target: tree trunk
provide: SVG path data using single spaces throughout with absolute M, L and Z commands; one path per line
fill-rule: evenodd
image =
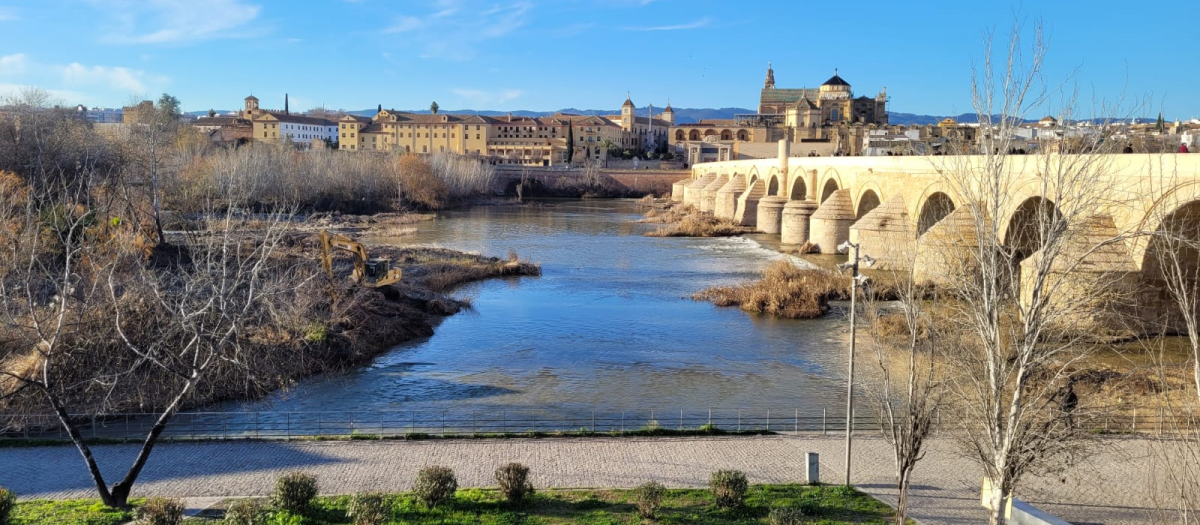
M 83 458 L 102 502 L 107 506 L 112 507 L 118 506 L 112 496 L 95 459 L 90 449 L 86 444 L 80 431 L 70 420 L 69 415 L 63 406 L 50 394 L 46 392 L 47 397 L 61 424 L 67 431 L 73 443 Z
M 910 479 L 908 473 L 902 473 L 898 483 L 898 502 L 896 510 L 896 521 L 897 525 L 907 525 L 908 492 L 910 483 Z
M 146 437 L 136 458 L 123 478 L 112 486 L 111 493 L 112 504 L 105 502 L 110 506 L 127 507 L 131 490 L 137 478 L 144 467 L 159 437 L 177 410 L 179 405 L 185 396 L 190 392 L 195 380 L 195 374 L 193 379 L 187 382 L 169 406 L 163 411 Z

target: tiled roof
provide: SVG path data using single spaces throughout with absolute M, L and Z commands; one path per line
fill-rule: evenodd
M 822 85 L 829 86 L 845 86 L 849 87 L 851 85 L 844 80 L 835 72 L 835 75 L 834 75 Z
M 766 104 L 776 104 L 781 103 L 792 104 L 804 97 L 815 98 L 819 95 L 819 90 L 812 88 L 800 89 L 785 88 L 781 89 L 763 89 L 760 96 L 761 103 Z
M 281 122 L 308 125 L 325 126 L 336 126 L 336 123 L 327 119 L 282 113 L 272 112 L 268 114 Z M 255 120 L 261 119 L 261 117 Z

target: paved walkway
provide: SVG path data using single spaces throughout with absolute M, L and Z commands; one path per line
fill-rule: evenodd
M 156 448 L 135 489 L 135 496 L 160 495 L 194 498 L 267 495 L 279 473 L 300 469 L 318 476 L 323 493 L 340 494 L 361 491 L 402 491 L 410 489 L 417 470 L 426 465 L 447 465 L 456 471 L 461 487 L 493 486 L 492 471 L 503 462 L 518 461 L 531 467 L 534 485 L 540 488 L 629 487 L 654 479 L 672 487 L 702 487 L 713 469 L 731 468 L 745 471 L 753 483 L 801 482 L 804 475 L 804 452 L 820 453 L 822 482 L 841 482 L 843 441 L 835 436 L 793 436 L 673 438 L 603 438 L 350 442 L 227 442 L 162 444 Z M 1084 463 L 1062 478 L 1031 480 L 1017 495 L 1076 524 L 1150 523 L 1146 491 L 1141 489 L 1151 471 L 1150 441 L 1112 439 Z M 938 440 L 917 470 L 913 491 L 913 516 L 926 525 L 980 523 L 987 517 L 977 503 L 981 471 L 957 455 L 949 441 Z M 15 490 L 22 498 L 63 498 L 94 497 L 94 490 L 75 448 L 61 447 L 0 449 L 0 485 Z M 887 444 L 878 438 L 858 438 L 855 449 L 854 479 L 860 488 L 885 501 L 895 502 L 891 479 L 892 460 Z M 115 475 L 127 467 L 137 448 L 131 445 L 109 445 L 93 449 L 107 475 Z

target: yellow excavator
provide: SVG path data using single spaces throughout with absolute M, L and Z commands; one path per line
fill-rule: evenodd
M 332 255 L 334 249 L 346 250 L 354 255 L 354 268 L 351 278 L 355 283 L 379 287 L 398 283 L 402 277 L 402 269 L 390 269 L 390 260 L 379 258 L 373 259 L 369 257 L 366 247 L 362 244 L 344 235 L 330 233 L 326 230 L 322 230 L 320 234 L 322 262 L 323 268 L 329 276 L 333 279 Z

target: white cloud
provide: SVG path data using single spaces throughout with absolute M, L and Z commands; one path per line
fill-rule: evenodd
M 100 84 L 114 90 L 123 90 L 130 93 L 144 93 L 147 89 L 147 85 L 143 80 L 146 76 L 144 72 L 123 67 L 97 66 L 87 66 L 77 63 L 73 63 L 59 68 L 64 84 L 85 86 Z
M 704 17 L 695 21 L 684 24 L 659 26 L 637 27 L 626 27 L 625 30 L 630 31 L 672 31 L 698 29 L 708 26 L 711 22 L 710 17 Z
M 0 22 L 9 21 L 15 21 L 19 19 L 16 8 L 7 6 L 0 6 Z
M 503 104 L 518 99 L 523 95 L 523 91 L 514 89 L 491 91 L 477 89 L 463 88 L 457 88 L 450 90 L 455 94 L 461 97 L 473 106 L 478 107 L 490 104 Z
M 23 54 L 19 53 L 14 55 L 0 56 L 0 76 L 18 76 L 25 73 L 27 62 L 27 57 Z
M 118 43 L 147 44 L 184 43 L 242 36 L 235 30 L 255 20 L 261 11 L 261 6 L 248 4 L 241 0 L 146 0 L 142 1 L 120 0 L 89 0 L 92 4 L 112 17 L 114 30 L 105 39 Z
M 525 0 L 494 4 L 479 0 L 439 0 L 433 3 L 429 12 L 422 14 L 407 14 L 398 17 L 380 32 L 385 35 L 396 35 L 395 43 L 402 47 L 416 47 L 421 58 L 464 60 L 472 58 L 477 47 L 484 42 L 505 36 L 526 24 L 533 7 L 531 2 Z

